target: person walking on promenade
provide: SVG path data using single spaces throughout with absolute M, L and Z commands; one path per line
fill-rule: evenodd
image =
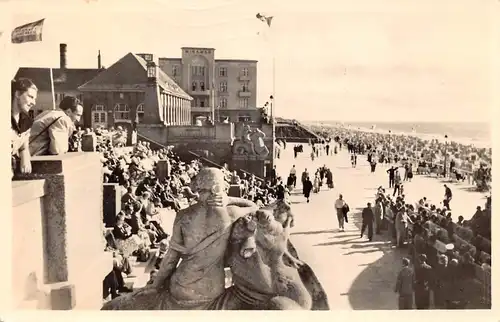
M 396 215 L 395 221 L 396 239 L 396 246 L 398 247 L 402 247 L 404 246 L 404 242 L 406 239 L 406 233 L 409 219 L 404 209 L 400 209 Z
M 410 265 L 410 260 L 407 258 L 402 258 L 402 268 L 397 277 L 395 292 L 399 294 L 398 307 L 400 310 L 404 310 L 413 309 L 413 297 L 414 289 L 413 291 L 414 279 L 414 273 Z
M 326 178 L 326 183 L 329 189 L 330 189 L 334 188 L 333 179 L 333 174 L 331 170 L 327 168 L 325 176 Z
M 452 192 L 450 188 L 445 184 L 444 183 L 445 193 L 445 197 L 443 201 L 443 205 L 449 210 L 451 210 L 450 206 L 450 202 L 452 198 Z
M 401 195 L 401 191 L 400 189 L 402 182 L 401 177 L 399 173 L 400 172 L 395 172 L 395 174 L 393 180 L 394 191 L 393 192 L 393 198 L 396 194 L 397 193 L 399 197 Z
M 307 199 L 307 203 L 309 203 L 310 194 L 313 188 L 313 186 L 312 182 L 311 182 L 309 177 L 306 177 L 305 181 L 303 183 L 303 193 L 306 199 Z
M 370 162 L 371 172 L 371 173 L 375 173 L 377 163 L 374 159 Z
M 389 175 L 389 188 L 392 188 L 394 186 L 394 182 L 395 174 L 398 169 L 398 167 L 391 166 L 391 168 L 387 170 L 387 172 Z
M 427 264 L 427 256 L 424 254 L 418 254 L 418 263 L 415 269 L 415 302 L 417 309 L 429 309 L 430 305 L 430 289 L 432 278 L 432 267 Z
M 367 202 L 367 207 L 363 209 L 362 214 L 362 220 L 361 237 L 363 237 L 365 229 L 368 228 L 368 237 L 369 241 L 372 241 L 373 235 L 373 230 L 374 214 L 370 202 Z
M 345 202 L 343 199 L 343 195 L 339 193 L 339 197 L 335 202 L 336 213 L 338 221 L 339 229 L 340 231 L 344 231 L 344 213 L 343 209 L 346 203 Z
M 290 176 L 292 179 L 293 186 L 295 189 L 296 185 L 296 169 L 294 164 L 290 171 Z
M 304 183 L 309 176 L 309 173 L 306 167 L 305 169 L 302 173 L 301 180 L 303 186 L 304 184 Z
M 381 233 L 383 214 L 383 209 L 382 200 L 378 199 L 377 199 L 375 203 L 374 210 L 375 221 L 376 227 L 376 234 L 380 234 Z

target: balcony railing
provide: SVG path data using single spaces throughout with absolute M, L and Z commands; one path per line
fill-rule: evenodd
M 249 97 L 251 96 L 251 92 L 247 90 L 245 91 L 239 91 L 239 97 Z
M 190 88 L 189 93 L 189 94 L 194 95 L 206 95 L 206 96 L 210 95 L 210 90 L 205 88 L 203 91 L 201 88 L 194 88 L 196 89 Z
M 192 112 L 211 112 L 211 107 L 203 106 L 205 107 L 197 106 L 192 106 L 191 109 Z

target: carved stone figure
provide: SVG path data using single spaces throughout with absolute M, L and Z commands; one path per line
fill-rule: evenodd
M 192 190 L 199 193 L 199 202 L 178 212 L 174 221 L 170 247 L 162 262 L 158 273 L 152 286 L 117 298 L 107 303 L 102 309 L 129 309 L 133 310 L 156 309 L 209 309 L 213 303 L 225 290 L 224 259 L 232 224 L 238 218 L 255 212 L 258 208 L 255 204 L 247 200 L 239 198 L 230 198 L 220 189 L 224 184 L 224 176 L 221 170 L 214 168 L 205 168 L 192 180 Z M 210 205 L 210 198 L 215 194 L 220 195 L 226 201 L 220 206 Z
M 264 143 L 265 133 L 257 128 L 252 130 L 248 124 L 243 128 L 243 132 L 241 137 L 233 142 L 233 153 L 237 155 L 241 155 L 258 156 L 262 158 L 266 157 L 269 153 L 269 150 Z
M 102 310 L 174 310 L 178 309 L 239 310 L 256 310 L 329 309 L 324 291 L 311 269 L 297 258 L 296 252 L 289 241 L 289 229 L 293 224 L 293 216 L 289 205 L 281 201 L 260 210 L 252 203 L 246 200 L 237 198 L 228 198 L 221 189 L 223 176 L 220 170 L 212 168 L 204 168 L 192 183 L 192 189 L 200 194 L 199 203 L 183 210 L 177 214 L 169 250 L 166 255 L 153 285 L 121 296 L 105 304 Z M 228 266 L 232 269 L 233 285 L 225 289 L 224 268 Z

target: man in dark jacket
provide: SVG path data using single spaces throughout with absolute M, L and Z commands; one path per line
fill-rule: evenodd
M 362 214 L 362 220 L 361 237 L 363 237 L 365 229 L 368 228 L 368 237 L 369 241 L 372 241 L 373 235 L 373 230 L 374 214 L 371 205 L 371 203 L 367 203 L 367 207 L 363 209 Z
M 427 256 L 424 254 L 419 254 L 418 257 L 418 263 L 415 269 L 415 303 L 417 309 L 429 309 L 430 303 L 430 288 L 432 280 L 432 267 L 427 264 Z
M 445 184 L 444 183 L 445 193 L 445 197 L 443 201 L 443 205 L 449 210 L 451 210 L 450 206 L 450 202 L 452 198 L 452 192 L 450 188 Z

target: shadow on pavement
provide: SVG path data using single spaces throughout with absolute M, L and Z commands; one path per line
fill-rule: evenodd
M 394 286 L 400 266 L 401 260 L 408 252 L 404 249 L 398 249 L 393 246 L 388 234 L 383 232 L 378 236 L 374 231 L 373 241 L 369 242 L 366 238 L 367 231 L 365 231 L 365 236 L 358 242 L 350 247 L 352 250 L 342 255 L 348 256 L 355 254 L 364 254 L 376 252 L 383 252 L 383 256 L 375 262 L 358 265 L 366 268 L 356 277 L 351 285 L 348 292 L 342 295 L 347 296 L 351 307 L 355 310 L 393 310 L 397 309 L 397 295 L 394 291 Z M 360 231 L 362 223 L 361 216 L 361 212 L 363 208 L 355 208 L 349 215 L 349 222 L 352 222 Z
M 299 232 L 293 232 L 289 235 L 312 235 L 316 234 L 331 233 L 335 232 L 335 230 L 323 230 L 319 231 L 315 231 Z

